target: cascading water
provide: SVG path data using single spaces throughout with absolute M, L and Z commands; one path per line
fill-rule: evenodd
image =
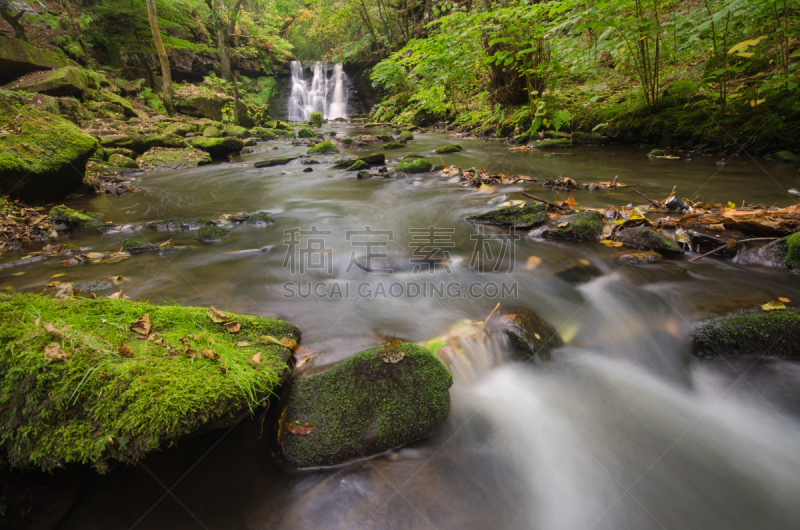
M 329 76 L 329 66 L 327 62 L 318 61 L 313 64 L 313 75 L 310 90 L 304 75 L 302 64 L 298 61 L 293 61 L 291 65 L 292 85 L 288 106 L 288 120 L 293 121 L 307 121 L 311 113 L 316 111 L 321 112 L 325 119 L 345 118 L 347 102 L 347 79 L 341 63 L 334 63 L 332 75 Z

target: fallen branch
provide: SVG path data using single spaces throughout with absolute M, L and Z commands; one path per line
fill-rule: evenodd
M 725 244 L 706 253 L 688 260 L 688 262 L 692 262 L 697 261 L 703 258 L 722 250 L 728 248 L 728 243 Z M 768 240 L 770 241 L 780 239 L 776 237 L 765 237 L 763 238 L 752 238 L 736 241 L 736 244 L 749 242 L 756 241 L 763 241 Z
M 753 210 L 743 210 L 725 209 L 717 213 L 690 214 L 676 220 L 676 226 L 680 227 L 721 225 L 727 230 L 734 229 L 765 236 L 778 236 L 787 235 L 800 230 L 800 205 L 795 205 L 790 207 L 776 210 L 757 209 Z
M 641 192 L 637 190 L 632 190 L 643 197 L 649 202 L 653 205 L 661 209 L 666 209 L 666 206 L 662 203 L 658 201 L 656 201 L 648 197 L 644 194 Z
M 526 192 L 522 192 L 522 196 L 523 195 L 536 201 L 541 202 L 548 205 L 563 211 L 572 211 L 571 209 L 563 206 L 530 194 Z

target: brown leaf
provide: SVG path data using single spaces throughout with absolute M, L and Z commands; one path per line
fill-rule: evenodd
M 213 351 L 209 349 L 205 349 L 201 351 L 202 356 L 213 360 L 217 360 L 221 357 Z
M 790 303 L 791 301 L 791 300 L 785 297 L 780 297 L 777 299 L 781 302 L 786 303 Z
M 260 364 L 261 360 L 261 352 L 258 352 L 251 357 L 249 362 L 254 368 L 258 368 Z
M 134 351 L 127 344 L 123 343 L 118 347 L 118 352 L 122 357 L 131 358 L 134 356 Z
M 212 306 L 208 310 L 207 314 L 212 321 L 216 323 L 224 323 L 229 321 L 230 317 L 224 314 Z
M 564 202 L 569 208 L 574 209 L 575 209 L 576 206 L 576 202 L 574 198 L 570 195 Z
M 62 339 L 66 337 L 64 333 L 57 328 L 51 323 L 45 323 L 44 328 L 45 331 L 50 334 Z
M 132 331 L 146 337 L 149 335 L 152 328 L 152 325 L 149 314 L 144 314 L 135 322 L 130 326 L 131 331 Z
M 62 348 L 59 344 L 54 342 L 45 347 L 44 359 L 46 362 L 50 362 L 63 361 L 67 360 L 67 354 Z
M 35 327 L 38 328 L 39 328 L 41 321 L 41 317 L 37 317 L 34 322 Z
M 296 425 L 287 423 L 285 426 L 286 430 L 292 434 L 300 436 L 306 436 L 312 432 L 316 428 L 307 422 L 301 425 Z
M 226 322 L 224 325 L 225 329 L 230 333 L 237 333 L 239 332 L 241 328 L 241 324 L 237 322 L 231 321 L 230 322 Z
M 122 288 L 119 292 L 111 294 L 105 298 L 109 299 L 113 299 L 130 300 L 130 297 L 124 295 Z
M 297 346 L 297 341 L 289 337 L 285 337 L 280 340 L 281 345 L 292 350 L 294 350 Z

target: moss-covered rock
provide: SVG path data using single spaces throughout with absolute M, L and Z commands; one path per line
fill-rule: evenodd
M 140 113 L 134 108 L 130 101 L 123 97 L 106 90 L 100 90 L 96 92 L 97 96 L 96 99 L 109 102 L 120 107 L 123 111 L 123 116 L 130 118 L 135 118 L 140 117 Z
M 41 72 L 33 72 L 9 84 L 4 88 L 18 91 L 31 92 L 47 94 L 51 96 L 61 96 L 80 95 L 89 88 L 89 80 L 85 71 L 78 67 L 68 66 L 51 71 Z
M 463 147 L 458 144 L 450 144 L 448 145 L 442 146 L 436 149 L 435 152 L 437 154 L 445 154 L 462 151 Z
M 245 222 L 249 225 L 258 226 L 271 226 L 276 224 L 276 221 L 271 217 L 263 213 L 255 213 L 248 216 Z
M 312 126 L 319 127 L 322 125 L 323 119 L 322 113 L 317 111 L 315 111 L 310 114 L 309 120 L 308 124 Z
M 110 156 L 108 161 L 111 166 L 115 167 L 137 169 L 139 168 L 139 164 L 134 160 L 121 154 L 114 154 Z
M 164 134 L 184 137 L 192 133 L 196 132 L 197 129 L 195 125 L 191 123 L 176 122 L 168 125 L 164 130 Z
M 652 149 L 648 154 L 649 157 L 654 157 L 665 156 L 665 151 L 660 149 Z
M 760 309 L 741 311 L 725 316 L 714 318 L 700 325 L 692 335 L 692 353 L 700 357 L 713 357 L 724 355 L 778 356 L 796 359 L 800 358 L 800 314 L 790 310 L 764 312 Z
M 318 144 L 307 150 L 307 154 L 337 153 L 340 152 L 336 145 L 329 141 L 325 141 Z
M 617 234 L 618 239 L 625 245 L 641 250 L 652 250 L 664 256 L 679 256 L 684 254 L 683 250 L 674 239 L 650 227 L 644 226 L 621 229 Z
M 795 154 L 790 151 L 784 151 L 779 151 L 775 154 L 775 158 L 781 161 L 786 162 L 800 162 L 800 156 Z
M 452 384 L 452 377 L 443 364 L 428 350 L 417 345 L 404 343 L 400 345 L 386 345 L 362 352 L 323 371 L 301 376 L 291 382 L 279 426 L 280 459 L 297 468 L 309 468 L 331 466 L 369 457 L 424 437 L 444 421 L 449 411 L 449 388 Z M 307 424 L 314 428 L 308 435 L 292 434 L 289 426 Z
M 222 132 L 218 128 L 214 126 L 208 126 L 203 131 L 202 136 L 208 138 L 218 138 L 222 136 Z
M 87 162 L 97 148 L 97 140 L 66 120 L 52 114 L 27 107 L 15 105 L 16 99 L 0 95 L 0 129 L 15 132 L 4 136 L 0 139 L 0 191 L 29 203 L 44 200 L 60 198 L 79 188 L 82 184 Z
M 520 307 L 516 308 L 509 308 L 501 307 L 487 323 L 487 329 L 493 332 L 502 332 L 508 340 L 511 347 L 511 352 L 518 358 L 525 360 L 543 361 L 549 359 L 554 349 L 563 346 L 563 341 L 553 326 L 529 309 Z
M 554 224 L 542 233 L 547 237 L 585 241 L 598 239 L 602 232 L 605 220 L 603 214 L 597 211 L 586 211 L 560 217 L 555 220 Z
M 185 308 L 174 305 L 164 306 L 110 299 L 75 298 L 56 300 L 38 295 L 0 295 L 0 313 L 5 321 L 0 328 L 0 391 L 3 455 L 13 467 L 35 466 L 46 470 L 72 463 L 91 464 L 103 471 L 111 460 L 135 463 L 148 453 L 190 434 L 235 424 L 248 409 L 254 409 L 278 385 L 282 374 L 287 371 L 285 348 L 277 345 L 260 345 L 258 349 L 237 347 L 237 341 L 257 342 L 259 336 L 290 337 L 299 341 L 300 330 L 283 321 L 261 317 L 227 314 L 242 327 L 237 334 L 227 333 L 223 324 L 210 320 L 207 308 Z M 158 340 L 140 340 L 130 326 L 147 314 Z M 66 360 L 46 362 L 45 350 L 65 352 Z M 53 324 L 65 337 L 44 331 L 44 324 Z M 250 360 L 256 351 L 261 353 L 258 364 Z M 119 351 L 124 343 L 131 351 Z
M 800 268 L 800 232 L 791 235 L 771 242 L 767 245 L 758 249 L 757 254 L 761 263 L 770 266 L 786 266 L 787 268 L 794 269 Z
M 369 179 L 373 177 L 372 173 L 366 170 L 360 170 L 362 171 L 358 171 L 357 176 L 358 179 Z
M 224 132 L 224 136 L 232 136 L 237 138 L 246 139 L 251 137 L 249 130 L 243 127 L 239 126 L 227 126 Z
M 145 224 L 145 228 L 149 230 L 153 230 L 161 232 L 166 232 L 196 230 L 204 226 L 211 224 L 211 221 L 205 218 L 199 217 L 192 218 L 172 218 L 164 220 L 150 222 Z
M 134 254 L 157 250 L 158 246 L 150 244 L 134 239 L 130 238 L 126 238 L 122 243 L 123 250 L 129 253 Z
M 254 167 L 257 168 L 271 167 L 281 165 L 285 165 L 294 160 L 298 158 L 297 156 L 289 156 L 287 157 L 282 157 L 269 159 L 261 161 L 254 163 Z
M 387 162 L 384 153 L 375 153 L 354 159 L 348 158 L 336 161 L 334 168 L 341 169 L 347 169 L 357 161 L 361 161 L 370 166 L 383 165 Z
M 356 160 L 348 169 L 348 171 L 359 171 L 369 169 L 370 165 L 362 160 Z
M 94 212 L 78 211 L 63 205 L 52 207 L 49 213 L 55 223 L 60 224 L 64 224 L 72 230 L 92 230 L 101 231 L 108 226 L 102 222 L 104 215 L 98 212 Z
M 138 158 L 139 167 L 143 169 L 173 169 L 189 167 L 194 167 L 207 164 L 213 162 L 210 154 L 199 149 L 186 147 L 188 148 L 152 148 Z
M 539 203 L 529 203 L 519 206 L 507 206 L 475 216 L 467 217 L 468 221 L 484 224 L 524 229 L 528 229 L 543 223 L 547 218 L 547 205 Z
M 408 131 L 402 131 L 398 136 L 398 140 L 401 141 L 409 141 L 414 140 L 414 138 L 413 133 L 412 133 Z
M 102 152 L 105 159 L 108 160 L 111 156 L 115 154 L 119 154 L 124 156 L 135 160 L 138 156 L 135 152 L 129 149 L 123 148 L 98 148 L 98 152 Z
M 175 90 L 174 106 L 179 113 L 198 118 L 207 118 L 216 121 L 222 121 L 223 117 L 223 108 L 233 108 L 234 102 L 234 98 L 212 90 L 200 85 L 185 85 Z
M 397 172 L 414 173 L 422 173 L 430 171 L 432 167 L 432 163 L 423 158 L 413 158 L 411 159 L 404 159 L 397 165 L 395 169 Z
M 552 139 L 547 139 L 538 141 L 533 143 L 534 146 L 541 149 L 549 149 L 566 148 L 572 146 L 572 142 L 570 139 L 560 138 L 556 138 Z
M 52 51 L 37 48 L 19 39 L 13 38 L 0 38 L 0 84 L 8 83 L 30 72 L 62 68 L 68 66 L 68 61 L 64 56 Z
M 311 138 L 315 136 L 314 132 L 307 128 L 300 128 L 296 133 L 298 138 Z
M 230 231 L 224 228 L 211 224 L 200 227 L 195 237 L 195 240 L 202 243 L 212 243 L 220 241 L 221 239 L 230 235 Z
M 109 136 L 101 138 L 100 142 L 102 147 L 107 148 L 125 148 L 141 154 L 155 147 L 170 148 L 181 148 L 186 146 L 186 140 L 178 136 L 162 134 L 150 134 L 146 135 L 125 135 Z M 190 141 L 198 140 L 193 138 Z
M 227 160 L 231 155 L 238 154 L 244 146 L 242 140 L 238 138 L 228 137 L 223 138 L 190 138 L 187 142 L 193 147 L 207 152 L 215 160 Z
M 390 141 L 385 143 L 378 149 L 385 150 L 398 149 L 400 148 L 407 147 L 403 144 L 398 142 Z

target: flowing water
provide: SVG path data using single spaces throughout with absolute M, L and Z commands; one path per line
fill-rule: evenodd
M 74 505 L 60 528 L 362 528 L 709 529 L 797 528 L 800 514 L 800 368 L 796 363 L 775 359 L 692 360 L 686 342 L 693 324 L 706 314 L 762 304 L 781 296 L 800 301 L 798 279 L 787 271 L 710 258 L 689 264 L 686 257 L 648 266 L 622 266 L 613 247 L 544 240 L 523 233 L 499 270 L 478 271 L 474 262 L 476 243 L 503 244 L 509 234 L 488 228 L 478 240 L 479 229 L 463 218 L 490 209 L 488 202 L 503 194 L 514 200 L 524 190 L 551 200 L 567 198 L 535 184 L 501 186 L 491 194 L 478 193 L 433 173 L 401 180 L 363 179 L 324 164 L 306 166 L 295 163 L 260 171 L 252 168 L 254 160 L 301 153 L 307 148 L 286 143 L 259 143 L 258 151 L 229 163 L 143 175 L 138 183 L 148 191 L 130 196 L 73 201 L 72 207 L 92 207 L 123 227 L 120 234 L 64 238 L 95 251 L 116 251 L 124 237 L 188 244 L 193 234 L 162 234 L 138 230 L 141 222 L 179 216 L 218 217 L 221 213 L 265 211 L 274 216 L 279 225 L 263 228 L 241 226 L 219 244 L 192 247 L 166 258 L 144 253 L 115 264 L 62 267 L 56 261 L 0 272 L 0 286 L 37 291 L 56 273 L 71 282 L 123 274 L 125 292 L 135 299 L 200 306 L 285 318 L 303 329 L 303 346 L 321 354 L 318 363 L 334 362 L 378 343 L 375 331 L 416 342 L 440 336 L 462 319 L 483 320 L 497 304 L 528 307 L 552 322 L 567 343 L 547 363 L 527 364 L 508 361 L 505 344 L 464 344 L 469 371 L 455 373 L 451 413 L 445 424 L 429 437 L 381 457 L 337 470 L 290 476 L 272 465 L 260 418 L 247 419 L 229 432 L 212 432 L 155 454 L 136 467 L 124 466 L 103 477 L 87 475 Z M 544 179 L 562 174 L 585 182 L 609 181 L 617 174 L 626 187 L 604 192 L 574 191 L 577 203 L 595 206 L 642 204 L 632 188 L 661 199 L 676 185 L 680 195 L 715 202 L 794 204 L 786 189 L 798 186 L 798 168 L 742 157 L 719 167 L 719 157 L 649 161 L 645 149 L 629 147 L 574 148 L 565 156 L 509 152 L 501 142 L 460 139 L 464 152 L 442 156 L 443 162 Z M 516 295 L 410 297 L 375 294 L 392 283 L 444 282 L 461 285 L 517 282 Z M 315 226 L 321 267 L 291 272 L 293 228 L 308 230 Z M 324 282 L 328 287 L 366 285 L 355 297 L 285 296 L 288 282 Z M 419 236 L 432 228 L 449 256 L 448 266 L 414 272 L 412 267 L 437 261 L 419 248 Z M 428 132 L 390 155 L 425 154 L 452 139 Z M 389 257 L 367 260 L 358 233 L 368 228 L 387 244 L 371 249 Z M 352 265 L 353 260 L 395 273 L 367 273 Z M 335 129 L 340 137 L 368 132 L 343 124 Z
M 347 118 L 347 79 L 341 63 L 334 63 L 332 73 L 329 74 L 329 62 L 318 61 L 313 64 L 313 73 L 310 90 L 306 80 L 302 64 L 298 61 L 291 61 L 291 92 L 287 107 L 289 120 L 300 122 L 308 121 L 311 113 L 317 111 L 322 113 L 324 119 Z

